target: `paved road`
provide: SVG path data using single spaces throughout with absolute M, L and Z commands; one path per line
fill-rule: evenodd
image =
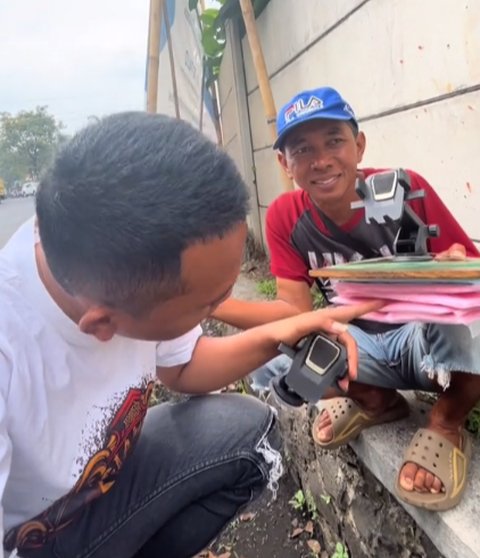
M 34 197 L 29 197 L 27 198 L 8 199 L 0 202 L 0 249 L 4 245 L 9 238 L 21 224 L 34 214 Z

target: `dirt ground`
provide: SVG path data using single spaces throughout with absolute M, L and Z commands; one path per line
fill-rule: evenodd
M 272 502 L 270 493 L 266 493 L 233 523 L 226 530 L 206 551 L 195 558 L 312 558 L 317 557 L 326 558 L 330 555 L 324 551 L 320 533 L 316 532 L 315 523 L 307 514 L 296 510 L 289 502 L 294 496 L 298 488 L 291 477 L 285 476 L 280 484 L 277 499 Z

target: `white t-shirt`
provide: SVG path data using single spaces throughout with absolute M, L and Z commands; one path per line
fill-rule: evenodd
M 188 362 L 201 332 L 200 326 L 176 340 L 158 343 L 133 340 L 117 336 L 108 342 L 100 342 L 95 337 L 82 333 L 51 299 L 38 275 L 34 253 L 34 225 L 32 220 L 21 227 L 0 254 L 0 490 L 2 509 L 1 535 L 7 550 L 26 548 L 45 539 L 47 528 L 57 531 L 74 516 L 85 503 L 110 488 L 140 432 L 154 380 L 156 362 L 163 366 L 173 366 Z

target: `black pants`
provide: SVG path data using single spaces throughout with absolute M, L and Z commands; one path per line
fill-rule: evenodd
M 53 541 L 41 549 L 20 551 L 19 556 L 31 558 L 188 558 L 203 550 L 246 504 L 258 496 L 269 480 L 274 482 L 281 469 L 279 449 L 280 439 L 273 412 L 268 406 L 251 397 L 237 394 L 199 396 L 178 404 L 163 404 L 149 410 L 138 444 L 110 491 L 87 506 L 78 520 L 57 534 Z

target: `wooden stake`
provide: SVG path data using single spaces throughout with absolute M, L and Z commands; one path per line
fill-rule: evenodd
M 159 59 L 160 38 L 162 15 L 163 0 L 150 0 L 149 28 L 148 43 L 147 78 L 147 95 L 146 110 L 150 113 L 156 113 L 157 109 L 158 83 Z
M 174 101 L 176 118 L 180 118 L 179 102 L 177 84 L 176 79 L 175 66 L 171 36 L 170 29 L 170 24 L 168 14 L 167 3 L 163 0 L 163 14 L 165 25 L 168 46 L 170 66 L 171 72 L 172 85 Z
M 257 79 L 259 86 L 261 96 L 266 119 L 273 143 L 277 137 L 276 128 L 276 110 L 270 83 L 263 53 L 257 31 L 254 12 L 251 0 L 239 0 L 241 8 L 249 44 L 251 51 Z M 286 191 L 293 190 L 293 184 L 284 171 L 282 169 L 282 178 L 283 186 Z

